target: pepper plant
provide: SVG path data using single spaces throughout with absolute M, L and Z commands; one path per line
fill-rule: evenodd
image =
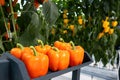
M 51 33 L 49 38 L 49 42 L 51 42 L 55 40 L 57 40 L 62 37 L 64 40 L 68 42 L 72 40 L 73 41 L 77 44 L 82 45 L 87 52 L 91 54 L 90 55 L 95 57 L 95 63 L 102 61 L 105 67 L 107 63 L 112 63 L 110 64 L 114 65 L 114 61 L 116 56 L 116 48 L 115 50 L 116 44 L 116 40 L 118 44 L 118 41 L 119 37 L 118 37 L 120 30 L 117 26 L 119 25 L 120 21 L 120 2 L 119 0 L 113 1 L 115 0 L 53 0 L 57 5 L 60 13 L 61 13 L 55 24 L 51 30 Z
M 59 15 L 58 10 L 56 6 L 52 1 L 48 0 L 1 0 L 0 3 L 0 53 L 3 53 L 5 51 L 9 51 L 12 47 L 16 46 L 16 43 L 20 43 L 25 46 L 28 46 L 37 44 L 37 42 L 36 40 L 40 39 L 44 41 L 46 43 L 48 39 L 49 33 L 49 31 L 51 27 L 55 22 L 57 18 Z
M 118 0 L 114 1 L 114 0 L 66 0 L 16 0 L 1 0 L 0 3 L 0 53 L 2 53 L 9 50 L 17 44 L 18 42 L 25 46 L 34 45 L 38 44 L 37 43 L 36 39 L 37 40 L 41 39 L 45 43 L 53 44 L 54 41 L 59 40 L 59 38 L 63 38 L 66 42 L 72 41 L 75 42 L 75 45 L 81 45 L 91 56 L 95 56 L 95 61 L 96 63 L 100 61 L 102 61 L 104 65 L 105 66 L 109 61 L 113 66 L 114 64 L 115 57 L 116 55 L 116 51 L 115 47 L 116 47 L 120 40 L 119 38 L 120 30 L 117 26 L 119 25 L 120 21 L 120 1 Z

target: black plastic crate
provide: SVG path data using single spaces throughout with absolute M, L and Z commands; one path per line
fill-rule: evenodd
M 0 62 L 0 80 L 9 80 L 10 76 L 9 75 L 9 61 L 5 59 L 1 59 Z
M 8 76 L 8 79 L 2 79 L 4 78 L 4 75 L 1 75 L 4 71 L 6 71 L 6 69 L 0 66 L 0 72 L 0 76 L 2 76 L 3 78 L 0 77 L 0 79 L 1 80 L 30 80 L 30 78 L 28 74 L 25 66 L 23 62 L 20 60 L 16 58 L 7 52 L 5 54 L 4 52 L 1 58 L 3 59 L 0 59 L 2 61 L 4 59 L 6 59 L 9 63 L 7 66 L 6 64 L 7 70 L 8 75 L 6 77 Z M 72 71 L 72 80 L 80 80 L 80 68 L 88 65 L 93 62 L 92 61 L 92 60 L 87 52 L 85 52 L 83 63 L 80 65 L 72 67 L 68 67 L 67 69 L 59 71 L 53 72 L 49 70 L 49 72 L 44 76 L 42 76 L 37 78 L 31 79 L 34 80 L 49 80 L 62 74 Z M 0 64 L 0 65 L 4 63 L 5 62 L 1 63 Z

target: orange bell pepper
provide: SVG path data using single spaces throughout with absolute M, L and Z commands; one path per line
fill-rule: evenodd
M 31 46 L 32 49 L 34 53 L 34 55 L 28 53 L 28 55 L 27 53 L 25 58 L 24 56 L 24 62 L 28 71 L 29 74 L 31 78 L 35 78 L 46 75 L 48 71 L 49 63 L 49 61 L 48 56 L 37 52 L 33 46 Z
M 54 46 L 58 48 L 59 49 L 64 50 L 68 50 L 72 48 L 71 44 L 66 42 L 63 42 L 65 41 L 61 38 L 60 37 L 60 41 L 56 41 L 54 42 Z
M 10 51 L 10 53 L 16 57 L 16 58 L 20 59 L 21 58 L 21 54 L 22 50 L 21 49 L 16 47 L 17 48 L 12 48 Z
M 12 48 L 10 51 L 10 53 L 14 56 L 19 59 L 21 58 L 21 53 L 23 49 L 23 46 L 21 44 L 17 43 L 17 47 Z
M 44 45 L 43 41 L 42 40 L 38 40 L 38 42 L 40 45 L 35 46 L 35 49 L 40 53 L 42 53 L 47 54 L 48 52 L 51 48 L 52 47 L 48 45 Z
M 26 55 L 33 55 L 33 50 L 29 47 L 24 47 L 24 48 L 21 53 L 21 59 L 24 63 L 24 59 L 29 56 Z
M 10 52 L 10 53 L 16 57 L 16 58 L 21 59 L 22 59 L 22 56 L 26 53 L 31 53 L 32 55 L 32 50 L 28 47 L 24 47 L 19 43 L 17 43 L 17 47 L 11 49 Z
M 82 64 L 84 56 L 84 49 L 80 46 L 75 46 L 73 42 L 71 40 L 70 44 L 71 42 L 73 49 L 71 49 L 69 50 L 70 56 L 70 66 L 76 66 L 80 64 Z
M 55 48 L 51 49 L 48 53 L 49 61 L 49 66 L 50 70 L 54 71 L 63 70 L 67 68 L 68 68 L 69 64 L 70 56 L 68 51 L 64 50 L 58 50 L 60 49 L 53 47 Z

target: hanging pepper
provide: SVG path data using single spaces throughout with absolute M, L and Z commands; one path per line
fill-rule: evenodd
M 114 20 L 115 21 L 111 21 L 113 22 L 111 23 L 113 27 L 116 27 L 118 25 L 118 21 Z
M 68 68 L 69 64 L 70 56 L 68 51 L 64 50 L 60 50 L 57 48 L 53 47 L 53 49 L 52 49 L 48 52 L 49 62 L 49 66 L 50 70 L 55 71 L 63 70 L 67 68 Z
M 34 55 L 28 53 L 28 54 L 25 55 L 30 57 L 23 57 L 27 59 L 24 59 L 24 62 L 26 66 L 28 72 L 31 78 L 35 78 L 46 75 L 48 71 L 49 63 L 49 61 L 48 56 L 41 53 L 38 53 L 33 46 L 29 47 L 33 50 L 33 53 Z
M 38 8 L 40 4 L 39 4 L 38 0 L 34 0 L 34 4 L 35 8 Z
M 75 46 L 73 42 L 71 40 L 70 42 L 72 46 L 72 49 L 69 49 L 70 57 L 70 66 L 78 66 L 76 65 L 82 64 L 84 56 L 84 49 L 80 46 Z
M 5 5 L 5 0 L 0 0 L 0 5 L 3 6 Z
M 40 53 L 42 53 L 47 54 L 48 52 L 51 48 L 51 46 L 46 44 L 45 46 L 42 40 L 38 40 L 38 43 L 41 45 L 35 46 L 35 49 Z
M 5 32 L 4 36 L 7 41 L 9 38 L 8 34 L 9 33 Z

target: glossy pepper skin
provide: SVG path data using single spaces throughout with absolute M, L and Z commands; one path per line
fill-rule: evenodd
M 24 59 L 29 56 L 26 55 L 33 55 L 33 50 L 29 47 L 24 47 L 24 48 L 21 53 L 21 59 L 24 63 Z
M 22 44 L 18 43 L 17 42 L 17 47 L 11 49 L 10 52 L 12 55 L 19 59 L 22 59 L 22 56 L 26 53 L 31 53 L 32 55 L 32 50 L 28 47 L 23 47 Z
M 84 56 L 84 49 L 80 46 L 74 46 L 74 44 L 75 43 L 71 42 L 73 47 L 74 48 L 69 50 L 70 56 L 70 66 L 76 66 L 82 64 Z
M 21 54 L 22 50 L 20 48 L 14 47 L 16 48 L 12 48 L 10 51 L 10 53 L 14 56 L 19 59 L 21 58 Z
M 17 43 L 16 46 L 18 47 L 15 47 L 10 50 L 10 53 L 14 56 L 19 59 L 21 59 L 21 58 L 23 47 L 21 44 Z
M 40 45 L 35 46 L 35 49 L 40 53 L 42 53 L 47 54 L 48 52 L 51 48 L 51 46 L 49 45 L 44 45 L 43 41 L 42 40 L 38 40 L 38 42 Z
M 24 57 L 24 62 L 28 71 L 29 74 L 31 78 L 35 78 L 46 75 L 48 71 L 49 63 L 49 61 L 48 56 L 40 53 L 36 52 L 35 47 L 34 49 L 32 45 L 31 48 L 33 49 L 34 55 L 29 54 L 29 53 L 25 55 L 30 57 Z
M 65 50 L 59 50 L 56 48 L 51 49 L 48 53 L 49 61 L 49 69 L 53 71 L 57 71 L 66 69 L 67 67 L 68 69 L 70 58 L 69 52 Z
M 61 37 L 59 41 L 55 41 L 54 44 L 54 46 L 58 48 L 59 49 L 63 50 L 67 50 L 72 49 L 72 47 L 70 43 L 64 42 L 64 41 Z

